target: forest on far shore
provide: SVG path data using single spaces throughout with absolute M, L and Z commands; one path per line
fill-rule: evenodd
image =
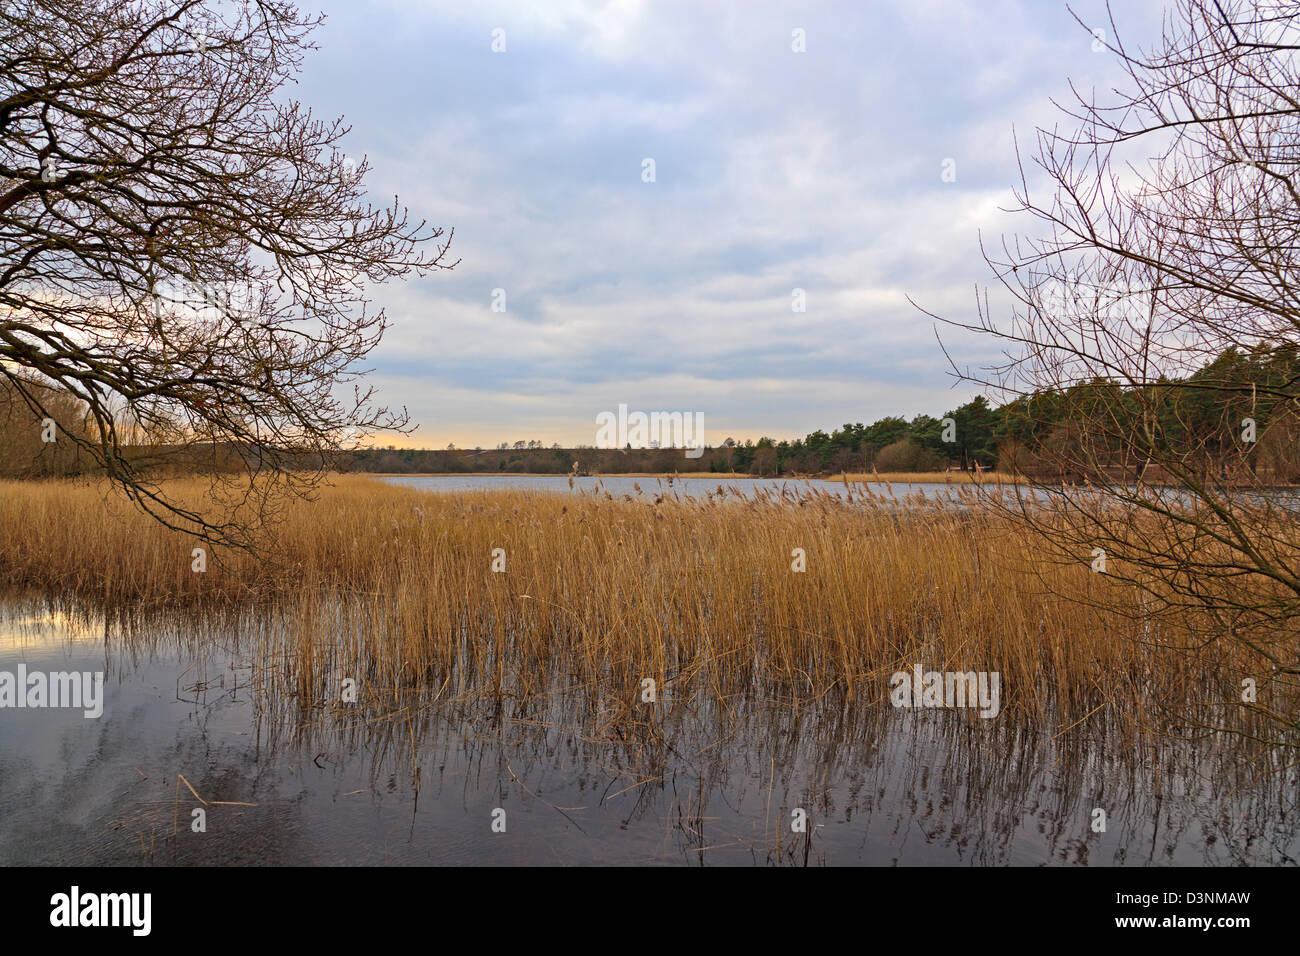
M 683 449 L 565 447 L 521 440 L 491 448 L 426 450 L 389 447 L 352 452 L 350 465 L 356 470 L 381 473 L 470 473 L 579 474 L 730 472 L 764 476 L 819 476 L 877 471 L 883 473 L 986 469 L 1046 479 L 1063 478 L 1057 463 L 1068 459 L 1078 420 L 1097 421 L 1099 402 L 1120 436 L 1126 427 L 1137 427 L 1138 410 L 1131 391 L 1109 382 L 1095 381 L 1058 392 L 1039 392 L 995 407 L 981 396 L 940 416 L 886 417 L 869 424 L 846 424 L 828 433 L 820 429 L 798 440 L 723 440 L 695 458 L 687 458 Z M 1289 343 L 1250 351 L 1230 349 L 1188 379 L 1168 380 L 1169 406 L 1159 425 L 1168 448 L 1219 460 L 1242 443 L 1242 422 L 1251 420 L 1254 432 L 1243 457 L 1246 466 L 1286 484 L 1300 480 L 1300 410 L 1261 394 L 1263 386 L 1280 390 L 1300 379 L 1300 346 Z M 1113 450 L 1118 478 L 1126 457 L 1122 439 L 1117 439 Z
M 403 474 L 512 473 L 516 474 L 735 473 L 762 476 L 822 476 L 846 473 L 908 473 L 985 469 L 1047 480 L 1068 479 L 1058 463 L 1070 460 L 1072 444 L 1084 444 L 1077 422 L 1106 420 L 1115 431 L 1109 448 L 1118 478 L 1132 472 L 1133 457 L 1123 436 L 1134 433 L 1151 401 L 1138 401 L 1135 390 L 1095 380 L 1058 391 L 1035 393 L 995 407 L 982 396 L 941 415 L 889 416 L 868 424 L 846 424 L 830 432 L 818 430 L 800 439 L 741 441 L 725 438 L 692 459 L 683 449 L 562 447 L 524 439 L 490 449 L 370 447 L 336 454 L 328 466 L 343 471 Z M 1257 475 L 1282 483 L 1300 482 L 1300 409 L 1275 397 L 1300 379 L 1300 345 L 1290 343 L 1251 350 L 1229 349 L 1194 375 L 1147 388 L 1168 389 L 1168 403 L 1157 424 L 1165 450 L 1218 463 L 1231 458 Z M 57 424 L 57 440 L 11 381 L 0 382 L 0 476 L 17 478 L 91 475 L 102 470 L 75 436 L 90 437 L 89 424 L 74 395 L 26 381 L 24 385 Z M 239 456 L 230 449 L 192 441 L 182 447 L 149 441 L 146 434 L 124 422 L 121 435 L 130 460 L 144 471 L 179 473 L 227 470 Z M 1242 422 L 1253 423 L 1244 444 Z

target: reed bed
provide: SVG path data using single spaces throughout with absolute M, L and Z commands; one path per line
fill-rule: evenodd
M 585 691 L 600 706 L 631 714 L 649 677 L 660 700 L 702 695 L 716 707 L 740 706 L 757 688 L 803 700 L 839 699 L 865 706 L 888 706 L 889 676 L 902 669 L 999 672 L 1002 712 L 1035 720 L 1042 729 L 1071 730 L 1099 715 L 1139 733 L 1162 708 L 1221 706 L 1252 665 L 1233 644 L 1218 644 L 1191 652 L 1174 636 L 1142 622 L 1139 596 L 1089 570 L 1086 555 L 1073 565 L 1047 558 L 1028 531 L 968 496 L 962 508 L 859 491 L 848 500 L 810 488 L 739 497 L 722 487 L 699 499 L 680 497 L 663 484 L 635 496 L 507 491 L 428 493 L 350 475 L 286 507 L 263 554 L 211 554 L 204 574 L 192 570 L 194 541 L 151 522 L 102 482 L 0 482 L 0 587 L 116 610 L 260 608 L 265 621 L 256 648 L 258 680 L 270 691 L 308 703 L 326 701 L 328 682 L 340 674 L 354 676 L 370 700 L 473 691 L 513 702 L 553 693 L 556 682 Z M 198 479 L 170 482 L 169 495 L 199 506 L 209 485 Z

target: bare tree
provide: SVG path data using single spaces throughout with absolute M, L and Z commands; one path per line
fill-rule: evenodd
M 142 507 L 172 527 L 231 544 L 247 540 L 244 524 L 214 519 L 171 500 L 123 440 L 128 428 L 193 461 L 204 457 L 240 474 L 241 497 L 267 505 L 274 489 L 302 491 L 318 479 L 332 456 L 376 429 L 404 429 L 406 413 L 375 405 L 359 364 L 377 344 L 388 322 L 366 299 L 365 284 L 456 265 L 446 261 L 450 233 L 410 222 L 402 207 L 372 208 L 362 197 L 365 162 L 342 153 L 343 120 L 322 121 L 286 94 L 319 23 L 282 0 L 11 0 L 0 7 L 0 376 L 39 419 L 47 416 L 48 388 L 74 396 L 84 405 L 90 429 L 58 436 L 78 444 Z
M 1300 4 L 1178 0 L 1155 50 L 1137 54 L 1115 39 L 1111 47 L 1128 80 L 1107 104 L 1075 89 L 1073 103 L 1062 107 L 1064 129 L 1038 130 L 1033 163 L 1022 165 L 1014 212 L 1038 221 L 1038 234 L 1004 239 L 1000 251 L 985 256 L 1012 303 L 1009 322 L 995 320 L 987 289 L 977 296 L 978 320 L 948 323 L 998 340 L 1005 358 L 979 372 L 953 370 L 1010 401 L 1009 419 L 1024 426 L 1013 444 L 1021 451 L 1029 440 L 1043 474 L 1056 478 L 1009 504 L 1061 560 L 1104 572 L 1140 596 L 1132 609 L 1143 634 L 1189 654 L 1233 652 L 1217 702 L 1243 707 L 1263 726 L 1294 730 L 1300 660 L 1300 512 L 1294 495 L 1269 487 L 1300 475 L 1294 452 L 1300 408 L 1300 182 Z M 1246 678 L 1260 682 L 1256 700 L 1241 691 Z M 1098 601 L 1113 601 L 1120 590 L 1097 588 Z

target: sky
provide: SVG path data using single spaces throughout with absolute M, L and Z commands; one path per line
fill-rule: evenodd
M 619 408 L 702 415 L 706 440 L 788 438 L 890 415 L 943 414 L 979 392 L 954 378 L 931 319 L 906 300 L 956 321 L 975 318 L 975 288 L 993 278 L 978 244 L 1039 227 L 1005 211 L 1019 175 L 1014 141 L 1032 145 L 1033 129 L 1061 121 L 1051 99 L 1068 100 L 1070 85 L 1103 93 L 1123 80 L 1117 62 L 1080 23 L 1111 33 L 1102 2 L 914 0 L 829 4 L 584 2 L 576 0 L 530 3 L 324 0 L 325 17 L 293 94 L 324 117 L 343 115 L 352 128 L 340 146 L 370 166 L 364 184 L 377 206 L 398 197 L 414 217 L 455 231 L 450 252 L 457 268 L 371 289 L 393 325 L 366 364 L 382 403 L 406 407 L 417 428 L 410 436 L 378 436 L 376 444 L 471 447 L 533 439 L 565 445 L 595 444 L 598 414 Z M 1154 44 L 1162 11 L 1156 0 L 1125 0 L 1114 13 L 1125 44 Z M 997 356 L 992 341 L 943 328 L 943 343 L 960 365 L 975 368 Z

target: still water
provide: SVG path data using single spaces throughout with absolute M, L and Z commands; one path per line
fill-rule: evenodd
M 255 688 L 259 623 L 250 617 L 201 635 L 183 625 L 113 624 L 12 601 L 0 605 L 0 671 L 103 671 L 103 715 L 89 720 L 79 710 L 0 709 L 0 864 L 236 865 L 305 864 L 1034 865 L 1295 864 L 1300 857 L 1297 771 L 1242 758 L 1228 744 L 1156 741 L 1134 748 L 1100 725 L 1063 733 L 945 711 L 909 711 L 841 699 L 797 702 L 780 688 L 758 688 L 739 697 L 665 696 L 654 724 L 633 724 L 608 718 L 618 703 L 557 678 L 535 702 L 450 692 L 381 714 L 339 708 L 303 712 L 288 691 L 270 695 Z M 1108 813 L 1105 833 L 1091 829 L 1099 806 Z M 806 812 L 806 831 L 791 831 L 796 808 Z M 206 811 L 206 832 L 196 832 L 196 810 Z
M 644 478 L 593 476 L 572 478 L 560 475 L 417 475 L 409 476 L 382 476 L 382 481 L 433 492 L 520 490 L 651 499 L 660 494 L 688 498 L 734 499 L 761 496 L 792 501 L 811 494 L 827 494 L 859 502 L 867 499 L 886 507 L 904 504 L 962 508 L 972 501 L 1003 501 L 1014 506 L 1017 500 L 1046 502 L 1060 496 L 1040 487 L 986 481 L 979 485 L 963 482 L 853 482 L 847 485 L 841 480 L 772 478 Z M 1245 487 L 1235 491 L 1215 487 L 1215 495 L 1234 497 L 1247 503 L 1275 506 L 1300 513 L 1300 492 L 1293 488 L 1255 489 Z M 1202 502 L 1175 488 L 1143 488 L 1140 494 L 1131 484 L 1128 491 L 1143 500 L 1158 500 L 1171 507 L 1182 502 L 1198 507 Z M 1086 499 L 1090 491 L 1072 486 L 1069 495 L 1072 500 Z
M 844 482 L 819 479 L 707 478 L 677 477 L 673 479 L 595 476 L 573 477 L 571 487 L 569 477 L 561 475 L 439 475 L 385 476 L 382 480 L 427 491 L 518 490 L 589 493 L 607 492 L 615 497 L 644 495 L 649 496 L 665 493 L 688 497 L 703 497 L 707 495 L 750 496 L 761 493 L 794 495 L 816 491 L 843 497 L 847 494 Z M 956 497 L 957 483 L 871 483 L 854 483 L 853 491 L 868 487 L 874 495 L 900 497 L 921 494 L 935 498 Z

